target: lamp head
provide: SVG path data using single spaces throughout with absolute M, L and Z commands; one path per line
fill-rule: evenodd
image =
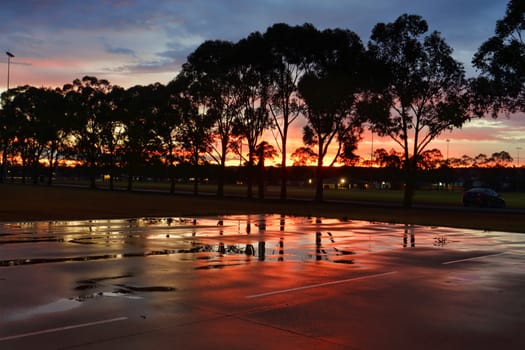
M 11 52 L 7 51 L 6 50 L 6 55 L 10 57 L 11 58 L 15 57 Z

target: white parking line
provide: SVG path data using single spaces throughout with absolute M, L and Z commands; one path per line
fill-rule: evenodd
M 371 278 L 383 276 L 395 273 L 398 271 L 392 271 L 388 272 L 362 276 L 341 280 L 332 281 L 318 284 L 308 285 L 300 287 L 274 291 L 246 296 L 247 300 L 248 299 L 263 297 L 273 295 L 286 293 L 298 291 L 315 288 L 345 283 L 357 280 L 361 280 Z
M 444 265 L 457 263 L 467 261 L 482 259 L 489 257 L 492 257 L 502 255 L 506 253 L 507 252 L 500 252 L 502 253 L 497 253 L 480 256 L 469 258 L 462 259 L 444 262 L 442 264 Z
M 116 318 L 98 321 L 92 322 L 73 325 L 56 328 L 26 333 L 11 336 L 1 337 L 0 341 L 4 341 L 23 338 L 38 335 L 57 332 L 73 329 L 87 327 L 104 324 L 121 321 L 129 319 L 126 317 L 119 317 Z

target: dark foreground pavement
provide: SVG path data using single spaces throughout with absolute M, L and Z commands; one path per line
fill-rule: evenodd
M 142 246 L 142 250 L 106 245 L 100 242 L 63 247 L 51 255 L 55 242 L 0 244 L 0 298 L 0 349 L 350 349 L 525 349 L 525 236 L 513 236 L 505 247 L 491 243 L 489 233 L 473 248 L 453 249 L 454 245 L 444 243 L 453 239 L 446 230 L 427 236 L 437 244 L 424 245 L 415 239 L 394 228 L 392 235 L 400 244 L 388 249 L 378 249 L 381 243 L 374 241 L 374 248 L 366 252 L 367 235 L 330 226 L 319 229 L 318 241 L 311 240 L 313 256 L 302 259 L 292 258 L 294 248 L 268 242 L 287 242 L 301 232 L 291 232 L 286 236 L 268 226 L 268 230 L 248 237 L 260 243 L 255 249 L 265 249 L 265 262 L 260 255 L 249 256 L 248 247 L 239 254 L 227 254 L 238 242 L 247 243 L 246 235 L 219 234 L 216 227 L 202 227 L 196 234 L 185 236 L 197 249 L 170 246 L 170 250 L 160 250 L 150 244 L 171 235 L 161 231 L 150 237 L 152 243 L 142 240 L 133 246 Z M 214 242 L 207 247 L 215 247 L 217 233 L 225 244 L 216 250 L 203 248 L 195 242 Z M 79 258 L 78 249 L 91 249 L 96 244 L 98 255 L 93 250 L 83 259 Z M 341 249 L 352 244 L 364 248 L 356 254 Z M 32 256 L 24 262 L 14 259 L 16 249 L 16 256 Z M 265 235 L 266 245 L 261 245 L 261 234 Z M 338 235 L 326 229 L 339 230 Z M 68 237 L 65 232 L 62 237 L 67 243 Z M 128 234 L 130 240 L 138 237 Z

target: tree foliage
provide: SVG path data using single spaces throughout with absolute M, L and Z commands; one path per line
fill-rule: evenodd
M 521 0 L 510 0 L 504 17 L 496 23 L 495 35 L 483 43 L 478 50 L 473 59 L 473 65 L 481 71 L 481 76 L 472 82 L 476 92 L 476 101 L 479 115 L 486 111 L 490 108 L 493 117 L 497 117 L 499 111 L 515 112 L 520 111 L 525 111 L 525 44 L 523 40 L 523 35 L 525 28 L 525 2 Z
M 379 23 L 374 27 L 369 45 L 369 53 L 378 66 L 387 68 L 378 70 L 383 76 L 376 75 L 370 93 L 360 104 L 359 108 L 362 114 L 366 115 L 373 127 L 373 131 L 383 136 L 389 136 L 402 148 L 404 155 L 404 168 L 406 172 L 406 183 L 403 204 L 411 207 L 414 191 L 417 161 L 429 143 L 444 131 L 461 127 L 469 118 L 468 109 L 469 105 L 467 85 L 462 65 L 452 57 L 452 50 L 437 31 L 425 36 L 429 26 L 420 16 L 403 14 L 393 23 Z
M 314 65 L 311 71 L 303 76 L 299 83 L 299 93 L 305 104 L 304 112 L 307 122 L 303 130 L 303 140 L 306 146 L 317 148 L 317 154 L 316 187 L 315 200 L 322 201 L 323 197 L 323 174 L 324 160 L 328 152 L 330 144 L 335 140 L 338 144 L 337 150 L 331 165 L 339 158 L 351 159 L 361 130 L 361 120 L 355 112 L 355 103 L 358 95 L 363 89 L 360 73 L 364 56 L 364 48 L 358 36 L 354 32 L 337 29 L 320 32 L 314 37 L 313 45 L 318 45 L 315 51 Z

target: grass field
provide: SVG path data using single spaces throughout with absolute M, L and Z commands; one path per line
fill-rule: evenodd
M 525 214 L 510 209 L 504 210 L 465 210 L 460 207 L 460 193 L 428 192 L 418 193 L 416 202 L 441 205 L 451 203 L 437 208 L 420 208 L 404 209 L 397 205 L 388 204 L 400 200 L 402 193 L 395 191 L 327 191 L 326 199 L 341 199 L 338 203 L 330 202 L 316 203 L 309 200 L 291 200 L 283 202 L 276 199 L 252 200 L 237 198 L 217 199 L 213 196 L 171 195 L 165 193 L 90 190 L 83 188 L 77 188 L 37 185 L 0 184 L 0 195 L 2 199 L 0 210 L 0 221 L 59 220 L 146 217 L 166 217 L 217 216 L 223 215 L 257 213 L 328 217 L 346 219 L 439 226 L 459 227 L 516 232 L 525 232 Z M 523 194 L 515 194 L 513 201 L 520 209 L 519 204 L 523 202 Z M 302 191 L 297 193 L 291 190 L 290 197 L 306 196 L 310 193 Z M 343 199 L 351 200 L 357 202 L 344 202 Z M 226 192 L 232 194 L 231 189 Z
M 403 197 L 403 191 L 399 190 L 379 190 L 349 189 L 329 189 L 324 191 L 324 196 L 326 200 L 341 200 L 400 204 Z M 422 190 L 415 193 L 414 204 L 457 206 L 462 206 L 462 191 L 432 190 Z M 519 192 L 509 192 L 503 194 L 508 208 L 513 209 L 525 209 L 525 193 Z M 309 199 L 314 198 L 314 188 L 310 187 L 290 186 L 288 189 L 288 198 Z M 135 189 L 169 191 L 169 184 L 165 183 L 151 182 L 137 182 L 133 185 Z M 242 185 L 225 185 L 225 194 L 231 196 L 246 196 L 246 187 Z M 216 194 L 216 185 L 204 184 L 199 184 L 199 193 L 204 194 Z M 267 186 L 265 194 L 267 198 L 279 198 L 280 187 L 276 186 Z M 189 184 L 176 184 L 177 191 L 192 193 L 193 189 L 193 185 Z M 121 182 L 116 184 L 116 188 L 125 189 L 126 184 Z M 99 184 L 99 188 L 108 188 L 107 184 Z M 257 187 L 254 185 L 254 196 L 257 197 Z

